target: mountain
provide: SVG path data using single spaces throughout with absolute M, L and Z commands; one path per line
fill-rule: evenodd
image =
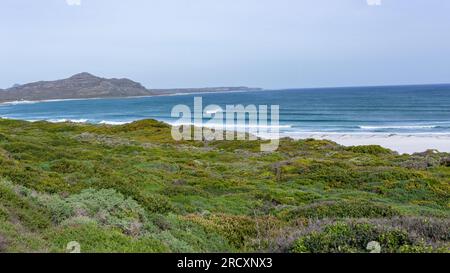
M 101 98 L 111 98 L 130 97 L 160 95 L 165 95 L 179 93 L 225 92 L 238 91 L 243 91 L 260 90 L 259 88 L 237 87 L 221 87 L 199 88 L 171 89 L 156 89 L 154 90 L 148 89 L 139 83 L 126 78 L 118 79 L 114 78 L 110 79 L 98 77 L 88 73 L 84 72 L 71 76 L 70 78 L 53 81 L 42 81 L 19 85 L 17 84 L 10 88 L 4 90 L 0 89 L 0 102 L 17 101 L 36 101 L 41 100 L 64 99 Z
M 53 81 L 41 81 L 17 86 L 0 91 L 0 102 L 28 100 L 31 101 L 39 100 L 62 99 L 91 98 L 125 97 L 140 96 L 147 96 L 153 94 L 139 83 L 133 81 L 128 79 L 108 79 L 95 76 L 85 72 L 74 75 L 70 78 Z

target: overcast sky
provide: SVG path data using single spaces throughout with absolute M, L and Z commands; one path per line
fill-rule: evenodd
M 6 88 L 16 83 L 64 78 L 76 73 L 84 71 L 105 77 L 126 77 L 140 82 L 150 88 L 229 86 L 242 85 L 275 88 L 400 84 L 413 83 L 437 83 L 450 82 L 450 0 L 381 0 L 381 5 L 368 5 L 367 1 L 378 2 L 375 0 L 80 0 L 2 0 L 0 6 L 0 88 Z

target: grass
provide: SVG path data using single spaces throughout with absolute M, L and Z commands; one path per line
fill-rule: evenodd
M 119 126 L 18 121 L 0 119 L 0 252 L 66 252 L 67 242 L 78 241 L 83 252 L 361 252 L 367 252 L 367 242 L 378 240 L 384 252 L 448 252 L 450 231 L 450 179 L 449 154 L 430 152 L 411 155 L 401 155 L 379 146 L 344 147 L 332 142 L 323 140 L 299 140 L 283 139 L 278 150 L 272 153 L 260 153 L 258 141 L 190 141 L 176 142 L 172 140 L 169 125 L 152 120 L 145 120 Z

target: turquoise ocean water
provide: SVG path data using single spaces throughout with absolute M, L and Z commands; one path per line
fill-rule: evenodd
M 336 133 L 357 134 L 361 133 L 406 134 L 450 134 L 450 85 L 427 85 L 421 86 L 374 87 L 331 88 L 311 89 L 269 90 L 261 91 L 226 93 L 193 94 L 155 97 L 111 99 L 101 99 L 36 102 L 20 102 L 0 104 L 0 117 L 34 121 L 38 120 L 83 122 L 113 124 L 120 124 L 142 119 L 151 118 L 171 123 L 177 120 L 171 116 L 171 108 L 178 104 L 185 104 L 192 107 L 195 96 L 201 96 L 203 100 L 203 105 L 216 104 L 224 108 L 226 104 L 259 105 L 280 105 L 280 131 L 288 135 L 299 133 Z

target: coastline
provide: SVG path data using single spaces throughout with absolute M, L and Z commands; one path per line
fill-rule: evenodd
M 410 154 L 424 152 L 428 150 L 435 150 L 442 152 L 450 153 L 450 134 L 446 133 L 431 133 L 405 134 L 379 133 L 356 133 L 304 132 L 300 133 L 290 132 L 280 132 L 280 138 L 287 137 L 298 140 L 303 139 L 330 140 L 344 146 L 380 145 L 385 148 L 388 148 L 401 154 Z M 66 122 L 78 124 L 91 124 L 113 126 L 118 126 L 134 122 L 135 121 L 110 121 L 90 122 L 84 119 L 50 119 L 48 120 L 25 120 L 28 122 L 33 122 L 44 121 L 54 123 L 64 123 Z M 262 135 L 256 135 L 262 139 L 269 139 L 269 137 Z M 173 126 L 166 121 L 157 120 Z M 12 119 L 5 117 L 0 117 L 0 119 Z M 242 130 L 234 130 L 237 132 L 242 132 Z
M 263 92 L 268 90 L 262 89 L 258 90 L 246 90 L 224 91 L 213 91 L 197 92 L 175 93 L 160 94 L 140 96 L 135 96 L 113 97 L 104 97 L 82 98 L 56 99 L 39 100 L 6 101 L 0 102 L 0 106 L 5 105 L 31 104 L 38 103 L 54 102 L 75 101 L 95 100 L 112 99 L 128 99 L 158 97 L 162 97 L 181 96 L 186 95 L 209 94 L 213 94 L 234 93 L 257 92 Z
M 376 132 L 312 132 L 292 131 L 289 126 L 280 124 L 280 137 L 289 137 L 293 139 L 308 139 L 308 138 L 332 141 L 344 146 L 375 145 L 379 145 L 397 152 L 410 154 L 424 151 L 432 149 L 450 153 L 450 132 L 415 132 L 411 133 L 394 130 L 392 133 Z M 62 99 L 39 100 L 27 101 L 17 101 L 1 102 L 0 107 L 9 105 L 32 104 L 51 102 L 78 101 L 134 99 L 160 97 L 187 96 L 193 95 L 212 94 L 260 92 L 271 91 L 262 89 L 263 90 L 248 90 L 197 92 L 163 94 L 140 96 L 100 98 L 84 98 Z M 57 117 L 47 117 L 43 118 L 39 117 L 35 119 L 31 116 L 28 120 L 25 116 L 14 117 L 6 116 L 0 116 L 0 118 L 26 120 L 30 122 L 34 122 L 42 120 L 54 123 L 64 122 L 97 124 L 104 125 L 121 125 L 142 119 L 156 119 L 170 125 L 172 124 L 166 120 L 162 120 L 151 116 L 135 119 L 120 118 L 89 119 L 89 117 L 82 117 L 78 118 L 77 115 L 67 116 L 63 116 Z M 258 134 L 259 138 L 266 139 L 270 137 Z M 242 132 L 244 128 L 236 128 L 236 131 Z M 408 126 L 396 126 L 400 129 L 404 129 Z M 420 126 L 427 128 L 432 126 Z M 208 127 L 207 123 L 202 125 Z M 388 127 L 392 129 L 397 127 Z M 286 128 L 290 130 L 283 130 Z
M 358 132 L 352 133 L 314 132 L 279 132 L 279 138 L 283 138 L 285 137 L 297 140 L 309 139 L 324 140 L 329 140 L 344 146 L 353 146 L 378 145 L 392 150 L 402 154 L 407 154 L 420 153 L 429 150 L 436 150 L 440 152 L 450 153 L 450 133 L 366 133 L 362 133 Z M 268 134 L 256 134 L 256 136 L 262 139 L 272 139 Z M 278 131 L 282 128 L 290 128 L 290 126 L 282 125 L 277 125 Z M 233 131 L 242 133 L 244 130 L 237 129 Z M 202 126 L 213 129 L 218 128 L 213 126 Z M 172 126 L 175 124 L 173 124 L 162 121 Z M 268 128 L 272 128 L 270 125 Z
M 307 233 L 334 228 L 339 236 L 343 227 L 350 232 L 345 240 L 353 242 L 354 226 L 348 219 L 363 224 L 364 232 L 380 226 L 381 237 L 403 242 L 410 236 L 417 236 L 416 230 L 438 230 L 440 235 L 429 238 L 446 238 L 449 216 L 448 201 L 449 154 L 398 155 L 378 148 L 344 149 L 339 144 L 317 141 L 281 142 L 279 151 L 272 154 L 261 153 L 259 142 L 227 141 L 204 143 L 190 141 L 178 142 L 171 138 L 171 128 L 153 120 L 140 121 L 130 126 L 96 126 L 45 122 L 35 123 L 13 120 L 0 120 L 0 158 L 2 162 L 0 170 L 0 194 L 3 207 L 3 222 L 8 232 L 0 232 L 9 242 L 30 242 L 28 237 L 17 237 L 25 227 L 34 227 L 32 235 L 40 245 L 33 245 L 23 251 L 51 250 L 64 252 L 67 241 L 83 242 L 83 252 L 128 251 L 152 252 L 169 250 L 175 252 L 180 241 L 187 246 L 194 246 L 186 250 L 225 251 L 248 251 L 247 246 L 256 241 L 260 251 L 258 230 L 252 233 L 255 237 L 228 238 L 231 223 L 231 230 L 244 230 L 245 234 L 261 225 L 261 231 L 268 229 L 267 241 L 285 240 L 286 236 L 311 236 Z M 447 246 L 447 241 L 434 239 L 433 247 Z M 298 224 L 298 219 L 315 224 L 313 229 Z M 279 250 L 291 248 L 292 242 L 286 242 Z M 88 242 L 96 242 L 97 238 L 101 238 L 102 246 Z M 16 225 L 18 232 L 9 232 L 9 228 Z M 409 223 L 399 232 L 399 223 Z M 227 240 L 239 241 L 239 245 L 230 244 Z M 166 245 L 169 236 L 170 240 L 178 243 Z M 416 240 L 421 247 L 425 239 Z M 188 238 L 187 243 L 176 238 Z M 197 249 L 200 241 L 205 245 Z M 226 223 L 226 228 L 222 229 L 221 223 Z M 336 239 L 336 246 L 343 240 Z
M 404 153 L 409 154 L 424 152 L 427 150 L 436 150 L 440 152 L 445 152 L 450 153 L 450 134 L 433 134 L 429 133 L 419 134 L 372 134 L 374 133 L 360 134 L 357 133 L 353 134 L 337 133 L 333 134 L 327 133 L 317 133 L 311 134 L 307 133 L 301 134 L 290 134 L 289 137 L 296 139 L 305 139 L 310 138 L 322 140 L 330 140 L 344 146 L 378 145 L 392 150 L 402 154 Z

